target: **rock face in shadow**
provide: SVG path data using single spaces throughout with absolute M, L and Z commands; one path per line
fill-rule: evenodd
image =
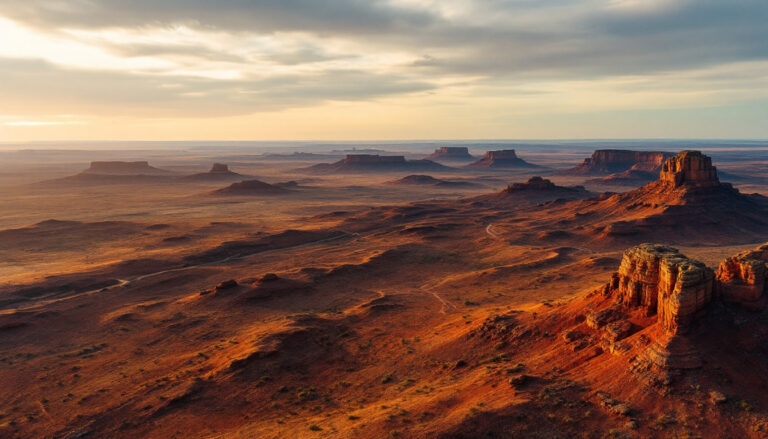
M 463 162 L 475 160 L 475 157 L 470 154 L 467 147 L 440 147 L 425 159 L 434 161 L 457 162 Z
M 406 160 L 404 156 L 385 156 L 374 154 L 348 154 L 343 160 L 330 164 L 320 164 L 301 169 L 303 171 L 315 173 L 356 173 L 379 172 L 406 171 L 444 171 L 452 169 L 429 160 Z
M 294 192 L 284 188 L 266 183 L 259 180 L 247 180 L 241 182 L 235 183 L 225 188 L 219 189 L 212 192 L 213 195 L 230 196 L 247 196 L 270 195 L 280 195 Z
M 664 152 L 648 151 L 616 150 L 611 149 L 607 150 L 598 150 L 594 151 L 591 157 L 585 159 L 579 166 L 560 172 L 564 175 L 605 175 L 619 173 L 629 170 L 656 173 L 660 171 L 665 160 L 674 154 Z
M 468 165 L 465 167 L 472 168 L 535 168 L 540 166 L 526 162 L 518 157 L 515 150 L 497 150 L 495 151 L 487 151 L 482 159 Z
M 748 309 L 759 310 L 764 308 L 766 301 L 766 275 L 768 259 L 768 244 L 764 244 L 756 249 L 743 252 L 727 259 L 721 263 L 716 273 L 718 294 L 726 301 L 738 304 Z
M 170 172 L 150 166 L 147 161 L 135 161 L 131 162 L 125 161 L 93 161 L 88 169 L 82 172 L 85 174 L 114 175 L 165 175 Z

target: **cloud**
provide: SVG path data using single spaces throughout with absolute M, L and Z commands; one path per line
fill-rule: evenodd
M 709 93 L 724 82 L 686 73 L 713 70 L 724 77 L 745 74 L 744 83 L 759 86 L 764 79 L 761 73 L 738 71 L 741 66 L 768 62 L 768 1 L 760 0 L 250 0 L 2 0 L 0 15 L 62 39 L 70 38 L 128 60 L 145 59 L 141 67 L 122 69 L 123 63 L 113 62 L 112 73 L 94 68 L 66 68 L 62 58 L 32 52 L 28 56 L 57 63 L 0 59 L 0 97 L 11 96 L 25 108 L 24 93 L 41 107 L 108 108 L 131 114 L 224 115 L 311 105 L 334 100 L 357 101 L 429 91 L 438 94 L 458 83 L 498 98 L 500 92 L 575 81 L 623 83 L 620 78 L 643 78 L 641 90 L 652 96 L 653 90 L 667 92 L 673 76 L 691 79 L 683 88 L 688 92 Z
M 234 80 L 203 78 L 190 76 L 151 75 L 126 72 L 73 69 L 65 69 L 46 62 L 21 59 L 0 58 L 0 99 L 17 114 L 57 114 L 62 113 L 128 115 L 163 117 L 208 117 L 247 114 L 263 111 L 315 105 L 330 101 L 351 101 L 370 100 L 391 95 L 409 94 L 428 91 L 434 88 L 431 84 L 395 75 L 384 75 L 351 70 L 332 70 L 300 75 L 296 74 L 268 77 L 253 76 Z
M 65 27 L 93 28 L 138 27 L 161 23 L 168 24 L 198 24 L 203 27 L 234 31 L 266 33 L 278 31 L 304 31 L 326 33 L 356 33 L 387 32 L 402 26 L 410 27 L 427 25 L 434 18 L 429 14 L 416 9 L 393 5 L 381 0 L 208 0 L 4 0 L 0 7 L 0 14 L 42 27 Z

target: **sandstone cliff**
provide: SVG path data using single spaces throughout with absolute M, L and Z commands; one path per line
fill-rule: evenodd
M 768 244 L 765 244 L 754 250 L 743 252 L 727 259 L 721 263 L 716 273 L 717 283 L 717 293 L 726 301 L 739 304 L 749 309 L 759 310 L 764 307 L 766 300 L 766 263 L 768 263 Z
M 662 152 L 650 151 L 614 150 L 596 150 L 590 158 L 586 158 L 581 164 L 575 167 L 561 172 L 566 175 L 604 175 L 618 173 L 629 170 L 650 172 L 657 173 L 661 168 L 665 160 L 673 154 Z
M 618 272 L 614 274 L 611 280 L 604 290 L 604 294 L 614 296 L 616 301 L 629 308 L 640 308 L 645 315 L 658 315 L 659 323 L 669 335 L 686 334 L 696 314 L 705 308 L 712 298 L 714 273 L 702 263 L 689 259 L 673 248 L 655 244 L 642 244 L 625 251 Z

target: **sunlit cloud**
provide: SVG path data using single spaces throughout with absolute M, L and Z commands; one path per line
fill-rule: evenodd
M 511 0 L 328 0 L 242 1 L 170 0 L 81 0 L 66 2 L 40 0 L 6 0 L 0 3 L 0 97 L 5 111 L 19 115 L 4 127 L 36 127 L 58 133 L 91 135 L 104 118 L 120 118 L 112 127 L 129 124 L 148 126 L 150 120 L 186 120 L 197 126 L 218 126 L 211 118 L 249 118 L 256 120 L 302 116 L 284 125 L 328 132 L 309 121 L 304 111 L 339 111 L 324 124 L 343 137 L 348 134 L 350 121 L 363 122 L 338 108 L 338 104 L 355 105 L 357 112 L 367 109 L 393 126 L 409 127 L 414 117 L 406 108 L 427 111 L 422 124 L 464 126 L 455 122 L 463 110 L 480 127 L 498 132 L 514 125 L 514 118 L 537 118 L 543 126 L 562 115 L 614 111 L 686 111 L 694 115 L 701 108 L 728 108 L 768 102 L 768 48 L 767 3 L 763 0 L 641 0 Z M 54 115 L 76 112 L 81 123 L 64 122 Z M 248 123 L 239 123 L 237 135 L 248 137 Z M 419 137 L 418 127 L 410 127 L 401 137 Z M 768 134 L 768 129 L 755 128 L 754 132 Z

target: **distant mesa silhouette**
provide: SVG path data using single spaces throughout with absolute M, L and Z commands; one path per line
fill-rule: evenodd
M 249 177 L 232 171 L 231 171 L 227 164 L 218 163 L 214 163 L 209 172 L 194 174 L 183 177 L 185 180 L 206 181 L 242 180 Z
M 213 195 L 229 196 L 250 196 L 273 195 L 280 195 L 292 193 L 292 191 L 276 185 L 272 185 L 256 179 L 233 183 L 227 187 L 213 191 Z
M 300 170 L 315 173 L 355 173 L 378 172 L 407 171 L 447 171 L 452 169 L 429 160 L 406 160 L 404 156 L 386 156 L 375 154 L 348 154 L 344 159 L 334 163 L 328 164 L 318 164 Z
M 150 166 L 147 161 L 93 161 L 87 169 L 75 175 L 56 179 L 43 181 L 35 184 L 46 187 L 53 186 L 91 186 L 121 184 L 162 184 L 174 181 L 176 177 L 172 172 Z
M 440 162 L 463 162 L 475 160 L 477 158 L 470 154 L 467 147 L 439 147 L 430 155 L 425 159 Z
M 423 186 L 428 186 L 452 188 L 469 187 L 475 187 L 479 185 L 466 181 L 458 181 L 439 179 L 429 175 L 419 174 L 413 174 L 399 179 L 388 182 L 389 184 L 400 185 Z
M 147 161 L 92 161 L 89 168 L 82 172 L 85 174 L 115 175 L 169 175 L 170 171 L 160 169 L 150 166 Z
M 478 196 L 466 199 L 467 201 L 477 205 L 484 204 L 500 204 L 504 205 L 509 204 L 517 206 L 523 206 L 527 204 L 534 204 L 543 203 L 556 200 L 567 201 L 586 199 L 595 196 L 596 194 L 587 190 L 582 186 L 560 186 L 555 184 L 551 181 L 538 176 L 533 176 L 525 183 L 512 183 L 501 191 L 494 194 Z
M 666 159 L 675 154 L 664 152 L 605 149 L 594 151 L 591 157 L 587 158 L 578 166 L 559 172 L 563 175 L 577 175 L 602 176 L 633 171 L 624 175 L 624 178 L 637 177 L 649 177 L 653 179 L 657 175 Z
M 466 166 L 468 168 L 495 168 L 500 169 L 523 168 L 538 168 L 539 166 L 525 161 L 519 158 L 513 148 L 508 150 L 487 151 L 483 157 L 479 160 Z

